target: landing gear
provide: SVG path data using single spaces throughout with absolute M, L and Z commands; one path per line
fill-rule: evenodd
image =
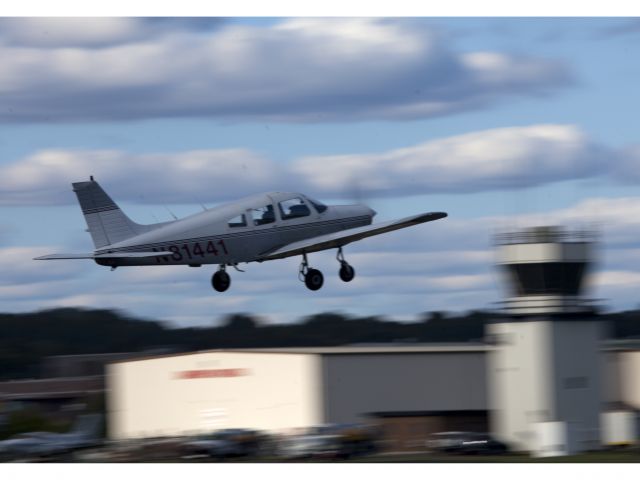
M 355 276 L 355 271 L 353 267 L 346 263 L 342 265 L 341 266 L 339 272 L 339 276 L 342 281 L 346 282 L 350 282 Z
M 306 254 L 303 252 L 303 258 L 299 268 L 299 279 L 304 282 L 308 289 L 313 291 L 318 290 L 322 287 L 324 279 L 322 274 L 318 269 L 309 268 Z M 343 254 L 342 247 L 339 247 L 336 257 L 340 264 L 339 275 L 340 279 L 345 282 L 349 282 L 353 280 L 355 276 L 355 270 L 345 259 Z
M 307 288 L 313 291 L 319 290 L 323 285 L 324 280 L 323 275 L 319 270 L 308 267 L 308 263 L 307 258 L 305 253 L 303 253 L 303 259 L 300 266 L 299 271 L 299 279 L 304 282 Z
M 342 251 L 342 247 L 340 247 L 337 252 L 336 259 L 340 262 L 340 266 L 339 275 L 340 279 L 345 282 L 351 282 L 355 276 L 355 269 L 351 265 L 347 263 L 345 259 Z
M 221 265 L 219 270 L 213 274 L 211 281 L 212 286 L 216 291 L 220 292 L 224 292 L 229 288 L 231 283 L 231 279 L 229 275 L 225 270 L 225 265 Z
M 323 275 L 319 270 L 315 269 L 309 269 L 305 277 L 305 284 L 307 288 L 314 291 L 318 290 L 322 287 L 324 279 L 323 280 Z

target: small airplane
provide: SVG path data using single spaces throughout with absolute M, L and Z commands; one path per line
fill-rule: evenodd
M 79 259 L 91 259 L 100 265 L 115 268 L 122 266 L 171 265 L 186 265 L 197 268 L 205 264 L 216 264 L 220 267 L 212 276 L 212 287 L 219 292 L 227 291 L 232 281 L 225 267 L 230 266 L 239 271 L 238 263 L 260 262 L 301 255 L 302 259 L 299 269 L 299 278 L 311 290 L 319 290 L 325 279 L 320 271 L 309 266 L 307 254 L 337 247 L 337 259 L 340 265 L 339 276 L 345 283 L 355 278 L 355 269 L 345 260 L 342 248 L 347 244 L 372 236 L 447 217 L 445 212 L 423 213 L 393 221 L 371 224 L 376 212 L 365 205 L 344 205 L 328 206 L 301 193 L 270 192 L 249 197 L 173 221 L 144 225 L 138 224 L 129 219 L 91 175 L 90 181 L 73 183 L 72 187 L 77 197 L 95 246 L 94 253 L 66 254 L 55 254 L 38 257 L 34 260 Z

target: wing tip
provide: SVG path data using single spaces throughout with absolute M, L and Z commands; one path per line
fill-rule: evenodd
M 424 222 L 438 220 L 449 216 L 446 212 L 429 212 L 418 217 L 417 220 Z

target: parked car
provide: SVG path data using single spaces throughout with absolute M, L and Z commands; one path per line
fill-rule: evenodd
M 468 454 L 482 454 L 489 455 L 506 453 L 508 449 L 507 445 L 495 439 L 486 433 L 470 432 L 443 432 L 432 434 L 425 444 L 430 451 L 449 453 Z
M 282 457 L 289 459 L 324 458 L 338 458 L 341 448 L 341 439 L 339 435 L 325 434 L 308 434 L 306 435 L 298 435 L 289 437 L 283 440 L 280 446 L 279 453 Z
M 280 454 L 288 458 L 323 458 L 346 459 L 359 455 L 370 454 L 377 450 L 377 431 L 368 425 L 358 424 L 330 424 L 311 427 L 307 434 L 290 437 L 281 444 Z
M 183 456 L 199 455 L 203 455 L 214 458 L 220 458 L 251 456 L 258 454 L 262 440 L 262 436 L 257 431 L 245 429 L 228 429 L 224 430 L 219 430 L 209 434 L 202 435 L 190 440 L 184 442 L 181 449 Z

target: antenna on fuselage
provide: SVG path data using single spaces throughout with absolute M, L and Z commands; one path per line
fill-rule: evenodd
M 194 195 L 194 197 L 199 205 L 202 207 L 203 211 L 207 211 L 208 210 L 206 206 L 202 203 L 198 197 Z
M 169 209 L 167 205 L 163 205 L 164 207 L 174 219 L 174 220 L 178 220 L 177 216 Z

